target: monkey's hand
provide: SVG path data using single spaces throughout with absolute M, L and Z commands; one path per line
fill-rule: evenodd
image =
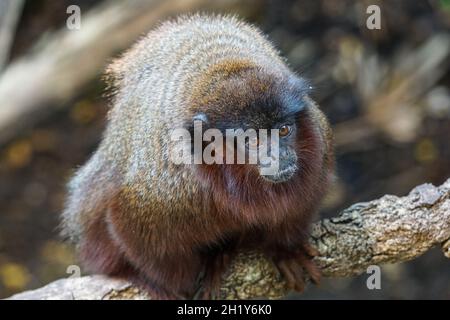
M 204 274 L 199 291 L 196 294 L 194 298 L 207 300 L 212 299 L 216 299 L 219 297 L 219 293 L 222 275 L 225 271 L 229 265 L 233 254 L 227 251 L 223 251 L 217 253 L 207 261 Z
M 321 276 L 321 273 L 319 269 L 312 260 L 318 254 L 317 250 L 312 247 L 307 243 L 304 243 L 298 250 L 292 251 L 287 251 L 282 249 L 273 255 L 273 260 L 279 271 L 286 281 L 288 288 L 299 292 L 303 292 L 305 285 L 305 271 L 314 284 L 319 284 Z

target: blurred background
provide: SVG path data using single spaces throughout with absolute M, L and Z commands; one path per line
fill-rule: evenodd
M 416 185 L 428 182 L 438 185 L 450 177 L 450 0 L 349 1 L 309 0 L 242 0 L 103 1 L 97 0 L 72 1 L 28 0 L 0 0 L 0 298 L 28 289 L 36 288 L 67 275 L 67 266 L 77 263 L 71 246 L 64 244 L 58 237 L 58 218 L 64 203 L 65 185 L 76 168 L 84 163 L 99 143 L 108 107 L 102 75 L 106 65 L 139 37 L 162 20 L 182 13 L 198 11 L 235 14 L 257 25 L 267 34 L 298 73 L 311 80 L 314 85 L 314 95 L 335 128 L 338 180 L 322 211 L 322 217 L 330 217 L 355 202 L 373 200 L 386 194 L 405 195 Z M 294 298 L 414 299 L 450 299 L 450 262 L 437 247 L 414 261 L 382 267 L 382 290 L 368 290 L 366 286 L 367 275 L 342 279 L 325 279 L 320 287 L 309 287 L 305 294 Z M 367 7 L 374 4 L 381 8 L 381 29 L 370 30 L 366 27 Z M 77 5 L 81 12 L 81 28 L 71 30 L 67 20 L 76 10 L 67 12 L 70 5 Z

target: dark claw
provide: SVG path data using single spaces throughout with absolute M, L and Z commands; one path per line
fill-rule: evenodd
M 309 245 L 304 245 L 301 250 L 294 252 L 290 252 L 283 254 L 278 253 L 279 259 L 275 258 L 274 261 L 280 272 L 286 281 L 288 288 L 300 292 L 304 291 L 305 284 L 305 280 L 308 275 L 312 282 L 316 285 L 320 283 L 321 273 L 319 269 L 312 260 L 313 257 L 318 255 L 318 251 Z

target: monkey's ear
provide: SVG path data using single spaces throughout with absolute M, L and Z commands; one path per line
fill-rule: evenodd
M 285 84 L 286 91 L 282 94 L 282 102 L 283 108 L 281 114 L 282 116 L 287 118 L 292 117 L 297 117 L 300 112 L 305 109 L 306 106 L 305 99 L 309 94 L 311 90 L 311 86 L 308 81 L 301 77 L 295 75 L 288 78 L 287 82 Z
M 209 123 L 209 120 L 206 114 L 202 112 L 198 112 L 198 113 L 194 115 L 192 120 L 195 121 L 202 121 L 204 125 Z
M 295 94 L 299 99 L 300 99 L 307 95 L 311 92 L 313 88 L 310 82 L 302 77 L 298 76 L 291 76 L 288 81 L 290 88 Z

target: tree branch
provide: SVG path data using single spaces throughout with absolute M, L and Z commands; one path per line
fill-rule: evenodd
M 386 263 L 395 263 L 414 259 L 436 245 L 441 246 L 446 257 L 450 258 L 450 178 L 442 186 L 436 187 L 430 184 L 421 185 L 412 190 L 409 195 L 402 197 L 386 195 L 377 200 L 356 204 L 341 212 L 339 216 L 317 222 L 312 229 L 311 243 L 317 248 L 320 254 L 315 259 L 325 277 L 350 276 L 364 273 L 368 266 Z M 226 274 L 224 274 L 220 295 L 224 299 L 245 299 L 258 297 L 277 298 L 285 296 L 288 292 L 285 282 L 271 262 L 258 252 L 242 252 L 235 258 Z M 99 276 L 87 276 L 83 277 L 58 280 L 40 289 L 15 295 L 10 299 L 146 299 L 151 298 L 125 281 Z

